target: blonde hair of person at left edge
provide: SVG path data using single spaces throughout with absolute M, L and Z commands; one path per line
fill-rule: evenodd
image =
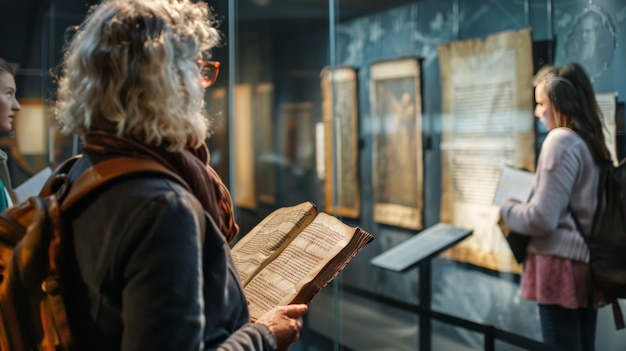
M 14 77 L 15 71 L 13 67 L 5 60 L 0 57 L 0 132 L 8 132 L 12 129 L 13 121 L 16 113 L 21 107 L 16 98 L 16 86 Z M 8 155 L 0 149 L 0 184 L 2 188 L 0 191 L 0 212 L 13 205 L 13 199 L 11 193 L 12 187 L 7 165 Z

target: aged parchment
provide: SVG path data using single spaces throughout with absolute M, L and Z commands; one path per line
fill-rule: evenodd
M 239 241 L 231 250 L 234 263 L 239 273 L 247 300 L 250 316 L 254 320 L 270 309 L 278 305 L 286 305 L 290 303 L 308 303 L 318 292 L 338 275 L 363 247 L 373 240 L 373 236 L 358 227 L 350 227 L 334 216 L 318 211 L 313 203 L 305 202 L 298 205 L 279 208 L 268 215 Z
M 235 87 L 234 115 L 235 163 L 235 204 L 240 207 L 250 209 L 256 209 L 257 205 L 255 188 L 254 136 L 253 131 L 254 125 L 252 109 L 252 88 L 250 84 L 240 84 Z
M 616 167 L 618 164 L 617 146 L 616 114 L 616 102 L 617 93 L 613 92 L 611 93 L 602 93 L 596 94 L 597 102 L 603 116 L 603 131 L 606 145 L 609 151 L 614 164 Z
M 418 60 L 414 58 L 380 62 L 372 64 L 370 86 L 373 146 L 374 218 L 376 222 L 418 230 L 422 228 L 423 190 L 422 118 L 420 76 L 420 65 Z
M 492 203 L 502 167 L 508 165 L 533 171 L 535 163 L 532 77 L 533 73 L 531 32 L 529 28 L 519 31 L 508 31 L 492 35 L 485 40 L 470 40 L 445 44 L 438 46 L 442 84 L 442 198 L 441 221 L 474 230 L 472 236 L 446 252 L 443 256 L 496 270 L 518 272 L 520 268 L 514 260 L 505 239 L 498 226 L 499 206 Z
M 359 135 L 358 130 L 357 75 L 354 69 L 347 67 L 336 68 L 332 70 L 328 66 L 321 71 L 322 105 L 325 141 L 325 206 L 327 212 L 346 217 L 358 218 L 360 211 L 360 199 L 358 169 L 358 143 Z M 335 172 L 336 178 L 332 177 Z M 335 140 L 333 144 L 333 135 Z

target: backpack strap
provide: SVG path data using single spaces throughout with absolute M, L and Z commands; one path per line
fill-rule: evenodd
M 63 198 L 61 204 L 61 210 L 66 211 L 87 194 L 96 189 L 113 180 L 132 174 L 146 173 L 149 174 L 163 174 L 185 187 L 187 190 L 191 191 L 189 185 L 177 174 L 170 170 L 162 164 L 154 160 L 146 158 L 128 157 L 115 157 L 96 164 L 89 168 L 72 183 L 67 193 Z
M 181 185 L 191 192 L 191 188 L 185 180 L 177 174 L 169 169 L 161 163 L 150 158 L 128 157 L 119 156 L 98 163 L 89 168 L 72 183 L 67 193 L 61 200 L 61 211 L 66 211 L 79 201 L 84 196 L 111 181 L 128 175 L 141 173 L 146 174 L 161 174 L 167 176 Z M 46 185 L 44 190 L 51 191 L 55 186 L 55 177 L 57 182 L 61 181 L 66 188 L 68 180 L 66 175 L 71 167 L 82 155 L 77 155 L 63 162 L 57 169 Z M 199 204 L 195 208 L 199 224 L 202 242 L 204 241 L 206 226 L 206 220 L 205 215 L 209 216 Z M 60 192 L 62 195 L 65 190 L 61 189 Z
M 48 196 L 56 192 L 59 187 L 59 183 L 65 183 L 65 178 L 67 178 L 67 174 L 74 164 L 78 160 L 83 156 L 79 154 L 71 157 L 67 159 L 60 164 L 54 169 L 49 177 L 42 187 L 39 196 Z

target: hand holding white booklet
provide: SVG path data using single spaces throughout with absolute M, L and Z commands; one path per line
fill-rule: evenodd
M 22 202 L 26 200 L 32 196 L 38 195 L 46 181 L 47 181 L 52 172 L 51 167 L 46 167 L 32 177 L 25 181 L 20 185 L 12 190 L 15 196 L 18 203 Z
M 524 203 L 529 200 L 533 190 L 534 184 L 534 173 L 509 166 L 505 166 L 502 170 L 494 198 L 493 203 L 498 205 L 502 205 L 509 199 L 516 199 Z

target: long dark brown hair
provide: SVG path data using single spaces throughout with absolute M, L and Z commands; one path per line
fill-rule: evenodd
M 603 130 L 602 113 L 598 105 L 591 82 L 583 67 L 577 63 L 568 63 L 558 69 L 557 75 L 571 81 L 576 88 L 582 113 L 575 116 L 578 118 L 572 118 L 572 129 L 581 136 L 588 146 L 597 164 L 611 158 L 610 153 L 606 146 Z
M 603 130 L 602 117 L 590 80 L 583 67 L 576 63 L 569 63 L 559 67 L 547 67 L 539 72 L 535 78 L 535 85 L 542 81 L 546 81 L 545 90 L 554 111 L 553 117 L 557 127 L 568 127 L 574 130 L 586 143 L 596 163 L 600 164 L 610 159 L 610 154 L 606 146 Z

